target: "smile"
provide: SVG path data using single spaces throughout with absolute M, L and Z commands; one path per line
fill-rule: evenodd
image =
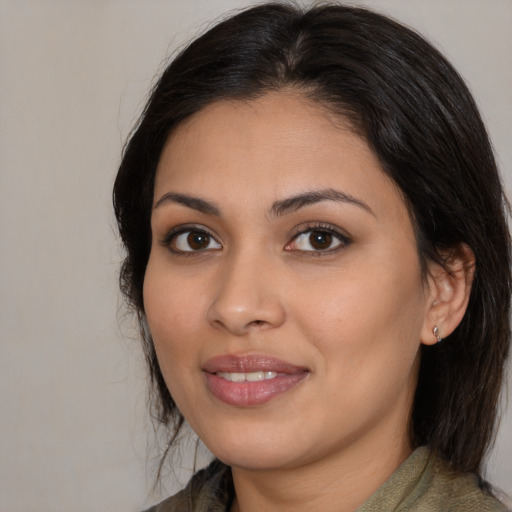
M 235 382 L 255 382 L 259 381 L 272 379 L 278 376 L 277 372 L 271 371 L 258 371 L 256 372 L 240 373 L 218 372 L 217 371 L 216 375 L 228 381 Z
M 249 407 L 264 404 L 294 389 L 309 376 L 310 372 L 306 368 L 294 365 L 272 357 L 261 355 L 244 355 L 240 356 L 226 355 L 211 359 L 202 368 L 208 391 L 217 399 L 229 405 L 241 407 Z

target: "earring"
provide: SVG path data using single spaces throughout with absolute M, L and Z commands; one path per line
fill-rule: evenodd
M 437 343 L 441 342 L 442 340 L 441 336 L 439 334 L 439 329 L 437 325 L 435 325 L 432 332 L 435 337 L 437 341 Z

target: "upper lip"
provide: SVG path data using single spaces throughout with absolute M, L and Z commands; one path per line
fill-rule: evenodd
M 229 373 L 247 373 L 261 371 L 271 371 L 279 373 L 293 374 L 305 371 L 309 371 L 305 367 L 295 365 L 274 357 L 258 354 L 253 354 L 237 355 L 227 354 L 225 355 L 217 356 L 210 359 L 202 366 L 203 371 L 210 373 L 224 372 Z

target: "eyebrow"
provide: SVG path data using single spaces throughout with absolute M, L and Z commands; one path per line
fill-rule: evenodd
M 306 206 L 325 201 L 341 202 L 358 206 L 374 216 L 376 215 L 371 208 L 364 202 L 346 193 L 331 188 L 314 191 L 310 191 L 303 193 L 281 200 L 275 202 L 270 209 L 270 214 L 275 217 L 283 216 Z M 154 205 L 153 209 L 157 209 L 164 204 L 169 203 L 177 203 L 198 211 L 207 215 L 221 216 L 220 208 L 210 201 L 201 198 L 173 192 L 168 192 L 161 197 Z
M 346 193 L 331 188 L 315 191 L 307 192 L 281 200 L 275 202 L 272 206 L 270 212 L 274 216 L 278 217 L 288 214 L 301 208 L 309 205 L 324 201 L 330 201 L 346 203 L 360 207 L 375 217 L 374 212 L 365 202 Z
M 164 204 L 169 203 L 177 203 L 198 211 L 207 215 L 220 216 L 220 209 L 212 203 L 206 200 L 196 197 L 194 197 L 183 194 L 168 192 L 161 197 L 154 205 L 153 209 L 157 209 Z

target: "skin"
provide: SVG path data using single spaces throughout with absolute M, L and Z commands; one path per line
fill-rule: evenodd
M 412 222 L 402 196 L 363 140 L 318 106 L 295 93 L 281 91 L 247 102 L 222 101 L 207 107 L 182 123 L 168 139 L 157 169 L 152 217 L 153 242 L 144 284 L 145 311 L 163 375 L 176 404 L 197 434 L 216 456 L 232 467 L 236 493 L 233 510 L 320 510 L 353 511 L 380 486 L 412 451 L 407 431 L 417 375 L 420 343 L 435 343 L 431 328 L 439 323 L 443 337 L 459 322 L 467 301 L 468 282 L 431 267 L 431 279 L 422 277 Z M 224 354 L 272 356 L 306 369 L 308 375 L 297 386 L 262 404 L 243 407 L 224 403 L 209 391 L 203 369 L 207 360 Z M 276 202 L 301 194 L 327 190 L 340 192 L 351 201 L 326 199 L 279 212 L 271 211 Z M 200 251 L 189 246 L 188 232 L 199 229 L 210 235 Z M 325 236 L 326 225 L 340 234 L 331 233 L 331 242 L 327 249 L 313 247 L 310 234 Z M 164 195 L 179 194 L 201 199 L 219 211 L 198 211 L 198 204 Z M 169 230 L 192 224 L 186 233 L 171 236 Z M 297 230 L 310 231 L 297 237 Z

